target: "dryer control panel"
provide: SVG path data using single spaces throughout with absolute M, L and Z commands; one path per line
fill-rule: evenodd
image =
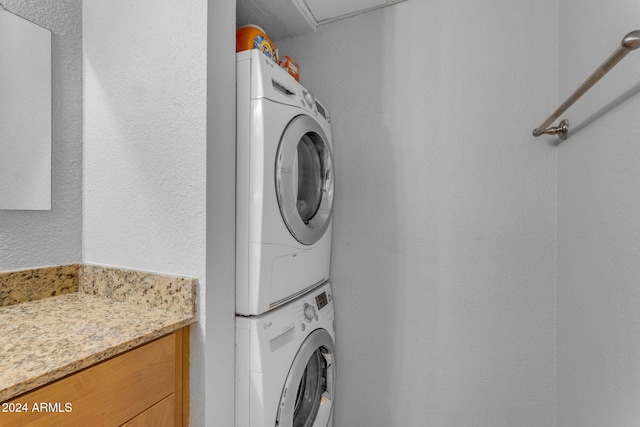
M 238 70 L 237 74 L 248 75 L 251 81 L 249 95 L 250 99 L 266 98 L 287 105 L 299 107 L 311 114 L 318 120 L 328 125 L 331 121 L 329 111 L 322 105 L 318 101 L 310 91 L 306 89 L 285 70 L 257 49 L 253 49 L 236 53 L 236 59 Z

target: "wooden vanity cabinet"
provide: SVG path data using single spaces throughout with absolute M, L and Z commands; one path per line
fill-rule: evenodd
M 0 412 L 0 426 L 115 426 L 148 426 L 159 427 L 188 426 L 189 328 L 185 328 L 141 346 L 6 402 L 11 412 Z M 16 413 L 18 407 L 26 410 Z

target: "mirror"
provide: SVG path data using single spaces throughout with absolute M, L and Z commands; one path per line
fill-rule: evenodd
M 3 9 L 0 4 L 0 209 L 11 210 L 51 210 L 51 135 L 52 131 L 51 32 Z

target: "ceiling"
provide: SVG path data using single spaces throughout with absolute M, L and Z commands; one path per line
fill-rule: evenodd
M 271 39 L 275 41 L 292 37 L 313 31 L 320 25 L 346 18 L 362 13 L 401 2 L 407 0 L 237 0 L 236 26 L 240 27 L 245 25 L 252 24 L 260 26 Z

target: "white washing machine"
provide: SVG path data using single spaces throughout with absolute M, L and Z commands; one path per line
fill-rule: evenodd
M 237 53 L 237 137 L 236 224 L 236 313 L 243 315 L 255 315 L 263 313 L 299 296 L 329 279 L 334 183 L 330 119 L 326 109 L 301 85 L 273 61 L 255 49 Z
M 236 317 L 236 427 L 332 427 L 336 375 L 335 352 L 334 313 L 330 286 L 328 282 L 317 289 L 281 307 L 259 316 Z

